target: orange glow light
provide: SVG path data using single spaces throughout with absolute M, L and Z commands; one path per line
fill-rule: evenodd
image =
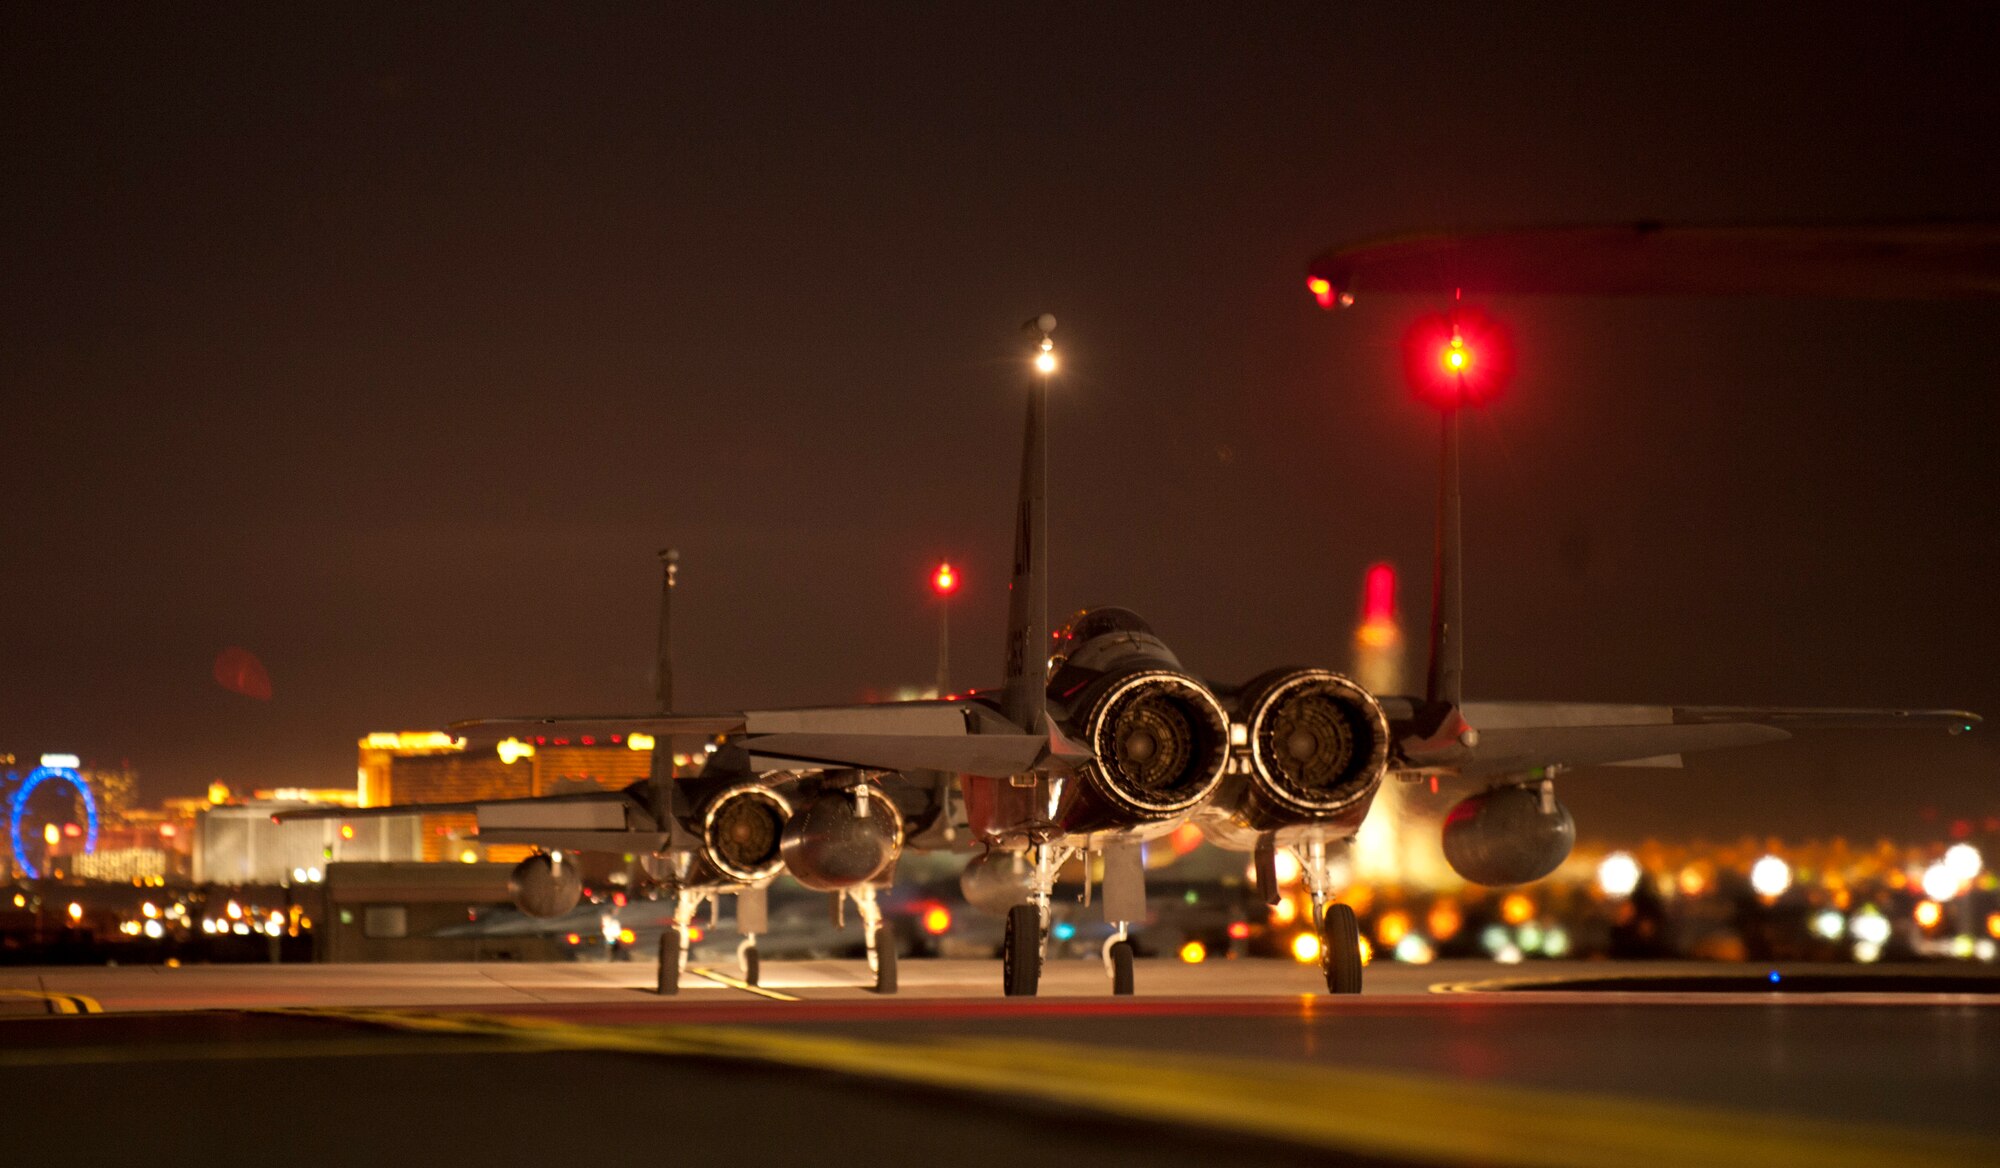
M 1427 923 L 1430 934 L 1438 941 L 1448 940 L 1457 934 L 1462 925 L 1462 915 L 1457 905 L 1450 901 L 1441 901 L 1432 906 L 1427 918 Z
M 1290 924 L 1298 916 L 1298 909 L 1294 900 L 1288 896 L 1280 899 L 1276 905 L 1272 906 L 1271 915 L 1273 923 L 1281 926 Z
M 1182 962 L 1190 964 L 1198 964 L 1206 960 L 1207 952 L 1203 943 L 1197 940 L 1190 940 L 1180 948 L 1178 955 Z
M 1942 914 L 1940 905 L 1936 902 L 1931 900 L 1924 900 L 1917 904 L 1914 911 L 1915 920 L 1922 927 L 1927 929 L 1935 927 L 1941 919 Z
M 1408 914 L 1400 911 L 1392 911 L 1383 915 L 1377 922 L 1375 931 L 1376 937 L 1381 943 L 1392 948 L 1400 942 L 1410 932 L 1411 922 Z
M 1310 963 L 1319 959 L 1320 945 L 1318 939 L 1313 933 L 1299 933 L 1293 940 L 1291 949 L 1294 959 L 1301 963 Z
M 933 905 L 924 912 L 922 919 L 922 926 L 929 934 L 940 935 L 950 930 L 952 921 L 950 911 L 942 905 Z
M 1990 935 L 1996 938 L 2000 938 L 2000 913 L 1995 913 L 1988 916 L 1986 923 L 1987 930 Z
M 1535 905 L 1531 898 L 1521 893 L 1511 893 L 1502 901 L 1501 910 L 1502 919 L 1509 925 L 1518 926 L 1526 923 L 1535 916 Z
M 1373 953 L 1373 947 L 1365 936 L 1359 939 L 1359 951 L 1362 965 L 1366 966 L 1372 963 Z
M 634 931 L 630 929 L 622 929 L 618 936 L 620 944 L 631 945 L 636 943 L 636 935 Z
M 1228 928 L 1228 936 L 1234 940 L 1243 940 L 1248 938 L 1250 934 L 1250 925 L 1244 921 L 1235 921 Z M 1993 921 L 2000 922 L 2000 915 L 1996 915 Z M 2000 931 L 1995 933 L 2000 936 Z
M 1332 285 L 1326 278 L 1318 276 L 1310 276 L 1307 282 L 1308 289 L 1320 307 L 1328 309 L 1332 308 L 1335 302 Z

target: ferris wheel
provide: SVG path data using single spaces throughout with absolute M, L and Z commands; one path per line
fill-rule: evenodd
M 95 851 L 99 832 L 99 815 L 95 797 L 88 783 L 73 765 L 54 765 L 46 758 L 43 764 L 29 773 L 17 788 L 9 801 L 9 832 L 15 861 L 27 879 L 38 879 L 43 875 L 28 857 L 22 830 L 30 811 L 30 801 L 38 789 L 48 784 L 66 785 L 73 789 L 83 806 L 86 820 L 83 852 L 88 853 Z

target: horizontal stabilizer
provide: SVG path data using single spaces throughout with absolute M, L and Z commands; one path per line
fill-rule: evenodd
M 696 715 L 620 715 L 475 719 L 450 724 L 450 733 L 471 743 L 495 743 L 511 738 L 532 741 L 537 737 L 558 737 L 577 740 L 587 736 L 608 741 L 613 735 L 624 736 L 640 733 L 657 737 L 670 735 L 717 736 L 740 732 L 746 721 L 740 713 Z
M 1039 735 L 1001 734 L 915 735 L 812 733 L 780 733 L 754 736 L 746 742 L 754 769 L 821 768 L 850 768 L 900 771 L 932 770 L 1000 778 L 1031 770 L 1049 747 L 1048 739 Z
M 451 813 L 479 815 L 483 824 L 489 816 L 497 816 L 513 826 L 525 820 L 549 819 L 566 825 L 590 822 L 611 823 L 614 816 L 622 827 L 623 810 L 633 804 L 623 791 L 603 790 L 511 799 L 452 802 L 396 804 L 366 808 L 317 806 L 285 810 L 273 813 L 274 822 L 335 819 L 389 818 Z
M 1971 730 L 1983 720 L 1979 716 L 1966 711 L 1938 709 L 1920 710 L 1895 709 L 1683 706 L 1675 708 L 1675 721 L 1686 723 L 1751 722 L 1793 729 L 1907 729 L 1940 730 L 1956 734 Z

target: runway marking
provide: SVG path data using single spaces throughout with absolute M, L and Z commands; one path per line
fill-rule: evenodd
M 956 1090 L 1015 1095 L 1146 1120 L 1238 1131 L 1321 1148 L 1426 1162 L 1505 1164 L 1528 1168 L 1596 1168 L 1621 1161 L 1675 1168 L 1746 1164 L 1767 1168 L 1903 1168 L 2000 1163 L 2000 1143 L 1980 1137 L 1736 1111 L 1687 1103 L 1650 1101 L 1294 1062 L 1261 1061 L 1026 1040 L 947 1039 L 920 1043 L 893 1043 L 753 1027 L 683 1026 L 592 1026 L 537 1018 L 314 1009 L 306 1013 L 429 1033 L 515 1034 L 561 1047 L 764 1062 Z
M 0 989 L 0 996 L 34 999 L 43 1001 L 51 1013 L 70 1015 L 85 1014 L 100 1014 L 104 1012 L 100 1002 L 85 995 L 60 993 L 42 990 L 14 989 Z
M 752 984 L 706 967 L 690 966 L 686 971 L 718 984 L 773 1000 L 792 1002 L 801 1001 L 798 997 Z

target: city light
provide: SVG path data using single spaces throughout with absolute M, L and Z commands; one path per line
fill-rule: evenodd
M 951 914 L 945 906 L 934 904 L 925 910 L 921 922 L 925 931 L 933 935 L 941 935 L 950 930 L 952 923 Z
M 1295 901 L 1290 897 L 1282 897 L 1271 909 L 1271 915 L 1273 923 L 1281 926 L 1288 925 L 1294 921 L 1298 914 L 1298 909 Z
M 1457 934 L 1463 923 L 1462 915 L 1457 905 L 1450 900 L 1442 900 L 1433 905 L 1426 918 L 1426 923 L 1431 935 L 1440 941 L 1447 941 Z
M 1313 933 L 1299 933 L 1292 942 L 1292 954 L 1295 960 L 1301 963 L 1310 963 L 1318 960 L 1320 953 L 1320 942 Z
M 1887 942 L 1892 932 L 1891 924 L 1872 904 L 1861 909 L 1848 923 L 1848 931 L 1859 942 L 1879 946 Z
M 1398 945 L 1410 932 L 1411 922 L 1409 916 L 1401 911 L 1391 911 L 1380 916 L 1376 923 L 1375 936 L 1384 945 L 1392 948 Z
M 1609 854 L 1600 864 L 1597 871 L 1597 879 L 1600 889 L 1608 896 L 1616 898 L 1629 897 L 1636 888 L 1642 875 L 1638 862 L 1628 852 L 1619 851 Z
M 1302 870 L 1299 860 L 1288 850 L 1278 850 L 1274 857 L 1274 872 L 1280 886 L 1290 886 L 1300 879 Z
M 1846 928 L 1846 920 L 1838 910 L 1826 909 L 1815 915 L 1811 924 L 1813 933 L 1825 940 L 1834 941 L 1841 938 Z
M 1788 890 L 1792 881 L 1792 872 L 1789 864 L 1780 857 L 1767 854 L 1756 861 L 1750 872 L 1750 883 L 1753 891 L 1759 896 L 1767 900 L 1775 900 Z
M 1517 926 L 1525 923 L 1535 915 L 1535 906 L 1533 900 L 1525 894 L 1516 892 L 1510 894 L 1503 899 L 1501 906 L 1501 918 L 1508 924 Z
M 496 752 L 503 764 L 510 765 L 522 758 L 532 756 L 535 752 L 535 746 L 512 737 L 497 743 Z
M 1921 886 L 1925 895 L 1933 900 L 1940 901 L 1948 900 L 1959 894 L 1963 881 L 1946 862 L 1938 862 L 1925 869 L 1921 879 Z
M 1179 960 L 1188 964 L 1199 964 L 1206 960 L 1207 954 L 1205 945 L 1200 940 L 1189 940 L 1178 951 Z
M 76 902 L 72 902 L 68 905 L 67 914 L 73 923 L 81 919 L 83 912 L 82 906 Z
M 1937 926 L 1942 917 L 1942 907 L 1936 900 L 1925 900 L 1919 902 L 1915 907 L 1913 914 L 1915 920 L 1922 928 L 1929 929 Z
M 1980 853 L 1973 845 L 1965 843 L 1957 843 L 1946 850 L 1942 863 L 1962 884 L 1969 883 L 1977 878 L 1983 867 L 1983 861 Z
M 655 748 L 656 740 L 654 736 L 643 732 L 634 732 L 627 736 L 626 745 L 631 751 L 650 751 Z

